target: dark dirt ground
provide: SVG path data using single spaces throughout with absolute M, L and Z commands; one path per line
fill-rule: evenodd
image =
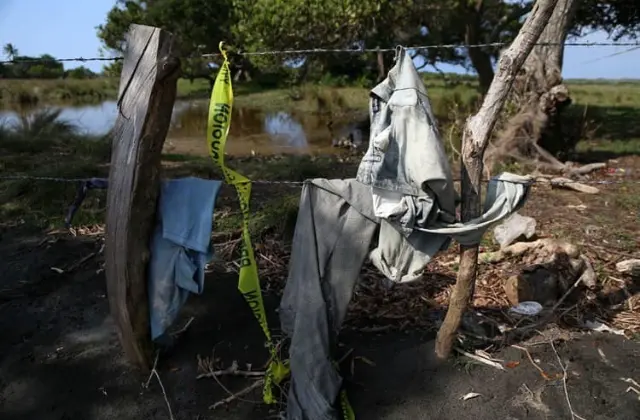
M 0 418 L 4 420 L 31 419 L 47 420 L 78 419 L 169 419 L 169 415 L 161 389 L 154 378 L 147 390 L 142 385 L 147 379 L 126 366 L 108 310 L 99 235 L 74 237 L 58 234 L 30 233 L 21 228 L 7 228 L 0 232 Z M 358 419 L 571 419 L 562 380 L 545 380 L 521 350 L 505 348 L 495 356 L 514 363 L 506 372 L 458 358 L 440 366 L 433 360 L 433 328 L 417 329 L 409 327 L 381 334 L 344 331 L 342 350 L 352 349 L 353 374 L 348 377 L 348 392 Z M 158 369 L 176 419 L 224 418 L 242 420 L 265 419 L 276 413 L 262 405 L 235 401 L 227 409 L 209 410 L 208 406 L 227 396 L 220 386 L 211 379 L 196 380 L 197 368 L 196 355 L 211 356 L 213 348 L 225 367 L 235 359 L 242 365 L 251 362 L 256 370 L 267 358 L 260 329 L 236 288 L 236 274 L 209 273 L 204 295 L 192 297 L 182 316 L 183 323 L 190 317 L 196 318 L 173 352 L 162 358 Z M 604 185 L 600 195 L 589 196 L 571 192 L 537 188 L 524 213 L 536 216 L 541 233 L 573 238 L 592 251 L 602 279 L 611 275 L 611 265 L 625 256 L 638 255 L 638 184 Z M 576 414 L 586 419 L 640 419 L 640 401 L 621 378 L 640 380 L 640 343 L 610 334 L 580 333 L 575 337 L 554 344 L 567 370 L 568 394 Z M 528 347 L 537 364 L 551 376 L 563 372 L 548 340 Z M 275 331 L 277 294 L 268 292 L 265 297 Z M 234 392 L 248 385 L 247 380 L 223 378 L 225 386 Z M 497 271 L 481 267 L 479 282 L 496 276 Z M 424 281 L 423 291 L 430 303 L 437 292 Z M 635 159 L 622 160 L 619 166 L 640 167 Z M 385 301 L 392 307 L 405 298 L 400 294 Z M 477 391 L 481 396 L 463 402 L 462 395 Z M 96 256 L 78 265 L 81 260 L 94 251 Z M 255 401 L 261 399 L 257 393 L 246 398 Z M 439 259 L 453 258 L 453 250 Z

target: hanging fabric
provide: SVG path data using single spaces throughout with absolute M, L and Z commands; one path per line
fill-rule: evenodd
M 150 314 L 151 338 L 161 345 L 171 346 L 172 339 L 166 332 L 175 320 L 190 294 L 202 294 L 204 287 L 205 266 L 213 258 L 213 249 L 211 243 L 211 235 L 215 202 L 221 185 L 221 181 L 188 177 L 162 181 L 158 201 L 157 222 L 150 246 L 151 255 L 148 273 L 148 294 Z
M 338 398 L 343 378 L 330 360 L 335 356 L 337 337 L 362 266 L 367 257 L 391 282 L 406 282 L 421 278 L 426 266 L 438 252 L 447 248 L 453 238 L 464 245 L 478 244 L 488 228 L 523 206 L 531 185 L 531 178 L 505 173 L 493 179 L 488 186 L 484 212 L 479 218 L 460 224 L 456 219 L 457 194 L 454 189 L 451 170 L 437 128 L 426 89 L 410 57 L 403 48 L 399 48 L 396 62 L 385 80 L 371 90 L 370 109 L 371 133 L 368 149 L 359 166 L 356 179 L 340 180 L 315 179 L 304 183 L 294 235 L 288 277 L 280 307 L 280 317 L 283 330 L 291 340 L 290 353 L 291 379 L 287 408 L 287 420 L 335 420 L 339 419 Z M 378 245 L 369 253 L 373 241 Z

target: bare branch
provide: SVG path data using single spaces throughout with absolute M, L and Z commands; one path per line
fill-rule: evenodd
M 529 16 L 512 44 L 503 54 L 498 64 L 498 68 L 478 113 L 468 118 L 463 136 L 462 153 L 462 218 L 465 222 L 479 216 L 481 208 L 480 185 L 483 169 L 483 155 L 488 144 L 491 132 L 506 101 L 514 79 L 543 31 L 556 5 L 558 0 L 538 0 Z M 478 245 L 473 246 L 461 246 L 460 267 L 445 319 L 438 333 L 436 344 L 436 355 L 443 360 L 450 355 L 455 337 L 468 303 L 472 298 L 476 278 L 478 261 Z

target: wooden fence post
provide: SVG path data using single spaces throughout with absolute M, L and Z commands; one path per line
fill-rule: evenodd
M 155 222 L 156 204 L 159 189 L 161 153 L 168 130 L 175 98 L 180 67 L 179 59 L 173 55 L 173 35 L 158 28 L 133 24 L 130 28 L 127 38 L 118 97 L 119 114 L 114 127 L 107 202 L 105 258 L 105 270 L 110 308 L 125 355 L 130 362 L 147 372 L 151 366 L 152 348 L 150 337 L 149 310 L 147 287 L 147 265 L 150 257 L 149 244 Z
M 538 40 L 556 6 L 557 0 L 537 0 L 530 14 L 513 42 L 500 58 L 494 78 L 478 112 L 467 119 L 463 136 L 461 156 L 462 164 L 462 221 L 468 221 L 479 216 L 481 211 L 481 201 L 480 192 L 483 167 L 483 158 L 492 130 L 505 103 L 514 80 L 529 54 Z M 438 333 L 436 341 L 436 355 L 441 359 L 448 358 L 465 310 L 472 297 L 477 271 L 478 245 L 474 246 L 461 246 L 460 264 L 457 279 L 450 299 L 446 317 Z

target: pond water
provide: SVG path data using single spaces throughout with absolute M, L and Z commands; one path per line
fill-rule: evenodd
M 264 112 L 256 109 L 235 107 L 233 112 L 226 152 L 231 155 L 303 154 L 331 151 L 331 133 L 327 125 L 330 118 L 308 113 Z M 208 101 L 177 101 L 174 107 L 170 128 L 165 145 L 165 152 L 172 153 L 207 154 L 206 137 L 206 128 L 208 113 Z M 84 134 L 99 135 L 107 133 L 113 126 L 118 115 L 116 101 L 106 101 L 96 105 L 72 106 L 52 106 L 62 109 L 60 118 L 75 124 Z M 20 112 L 11 110 L 0 110 L 0 123 L 9 124 L 13 123 L 19 118 Z M 337 118 L 334 122 L 338 128 L 342 125 L 342 131 L 355 118 L 343 115 L 340 122 Z M 35 112 L 37 108 L 23 112 Z

